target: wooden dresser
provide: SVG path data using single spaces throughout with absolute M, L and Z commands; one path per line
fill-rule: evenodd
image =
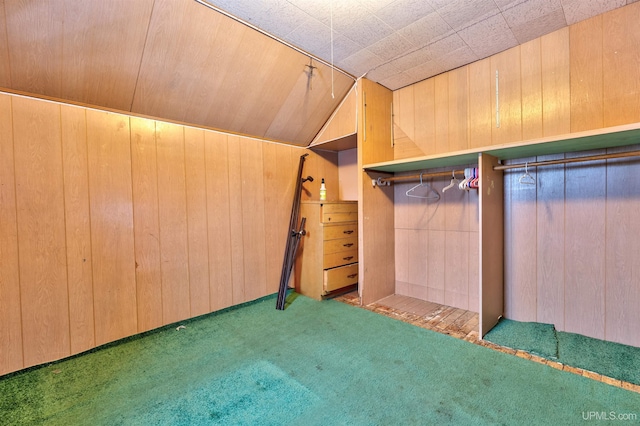
M 318 300 L 334 291 L 358 283 L 358 246 L 357 201 L 303 201 L 300 208 L 300 217 L 306 217 L 306 235 L 300 240 L 295 266 L 295 283 L 296 291 L 304 295 Z

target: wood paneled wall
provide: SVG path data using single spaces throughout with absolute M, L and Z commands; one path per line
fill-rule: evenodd
M 640 122 L 640 80 L 638 76 L 638 58 L 640 54 L 640 3 L 633 3 L 564 28 L 487 58 L 434 77 L 413 85 L 394 91 L 394 158 L 400 159 L 480 148 L 590 130 Z
M 299 155 L 309 152 L 304 173 L 317 179 L 304 185 L 303 199 L 317 199 L 321 176 L 334 191 L 333 199 L 338 197 L 337 153 L 324 152 L 320 154 L 304 149 L 151 120 L 0 93 L 0 323 L 0 375 L 72 355 L 121 338 L 271 294 L 277 291 Z
M 505 316 L 510 319 L 555 324 L 557 329 L 640 347 L 640 289 L 638 253 L 640 249 L 640 225 L 635 214 L 640 208 L 640 188 L 637 177 L 640 172 L 640 163 L 636 160 L 608 160 L 594 163 L 550 166 L 530 171 L 536 177 L 536 185 L 523 185 L 518 182 L 523 170 L 505 171 Z M 543 156 L 539 160 L 559 157 Z
M 405 193 L 420 182 L 413 181 L 394 183 L 396 293 L 420 299 L 478 312 L 479 308 L 479 243 L 478 194 L 477 190 L 463 191 L 456 187 L 443 192 L 443 188 L 449 185 L 451 178 L 434 178 L 427 181 L 442 197 L 438 200 L 431 200 L 408 197 Z M 427 191 L 422 189 L 421 194 Z

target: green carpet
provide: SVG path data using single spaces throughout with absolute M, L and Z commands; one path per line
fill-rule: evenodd
M 565 364 L 595 372 L 631 383 L 640 385 L 640 348 L 596 339 L 573 333 L 558 332 L 559 352 L 559 361 Z
M 496 344 L 514 349 L 518 349 L 550 359 L 558 359 L 558 346 L 555 328 L 552 324 L 546 324 L 531 322 L 518 322 L 502 318 L 494 328 L 485 335 L 485 339 Z
M 554 325 L 531 322 L 521 322 L 505 319 L 501 319 L 497 325 L 485 335 L 485 339 L 498 345 L 516 349 L 520 349 L 574 367 L 580 368 L 605 375 L 609 377 L 640 385 L 640 348 L 588 337 L 579 334 L 556 331 Z
M 640 395 L 443 335 L 331 300 L 320 302 L 300 296 L 284 311 L 276 311 L 274 296 L 242 307 L 183 323 L 186 329 L 169 328 L 61 362 L 0 378 L 0 425 L 206 425 L 210 424 L 311 425 L 548 424 L 582 424 L 589 413 L 631 413 L 640 417 Z

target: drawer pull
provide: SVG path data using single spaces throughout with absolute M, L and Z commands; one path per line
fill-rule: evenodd
M 354 273 L 349 275 L 348 274 L 347 278 L 353 278 L 357 276 L 358 274 L 359 273 Z
M 343 260 L 348 261 L 354 258 L 354 256 L 346 256 L 348 257 L 344 257 Z
M 346 230 L 342 232 L 345 234 L 351 234 L 355 231 L 351 230 Z
M 346 243 L 348 244 L 343 244 L 344 247 L 350 247 L 354 245 L 353 243 Z

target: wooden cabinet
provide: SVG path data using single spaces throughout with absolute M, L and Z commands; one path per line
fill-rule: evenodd
M 300 216 L 306 218 L 306 235 L 302 238 L 296 261 L 296 290 L 303 295 L 319 300 L 334 291 L 356 284 L 358 280 L 358 242 L 357 201 L 307 201 L 301 203 Z

